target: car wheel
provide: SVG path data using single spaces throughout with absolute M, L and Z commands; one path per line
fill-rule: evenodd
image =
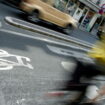
M 38 22 L 39 21 L 38 14 L 39 16 L 38 12 L 33 12 L 32 14 L 28 16 L 28 20 L 35 22 Z
M 65 33 L 69 35 L 71 34 L 73 30 L 73 26 L 72 25 L 68 25 L 64 30 Z

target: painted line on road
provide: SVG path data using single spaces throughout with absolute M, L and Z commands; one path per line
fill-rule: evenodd
M 30 64 L 31 60 L 30 58 L 23 56 L 11 54 L 4 50 L 0 49 L 0 70 L 11 70 L 16 66 L 20 67 L 18 66 L 26 67 L 30 69 L 34 69 L 34 67 Z M 17 60 L 12 60 L 13 58 Z M 7 59 L 6 60 L 6 58 L 7 58 Z M 23 59 L 24 59 L 24 60 L 23 61 Z
M 9 17 L 5 17 L 5 21 L 10 24 L 16 27 L 20 28 L 34 32 L 35 32 L 49 36 L 56 38 L 60 40 L 63 40 L 64 41 L 73 43 L 83 47 L 90 48 L 92 47 L 92 44 L 85 42 L 75 38 L 71 37 L 69 37 L 69 39 L 62 36 L 57 35 L 49 33 L 49 32 L 42 31 L 42 30 L 31 27 L 23 24 L 22 25 L 21 22 L 24 22 L 24 23 L 30 25 L 34 25 L 32 24 L 19 19 L 13 18 L 15 17 L 11 17 L 7 16 Z M 17 23 L 16 21 L 20 21 L 19 22 L 21 23 Z M 17 20 L 15 21 L 12 20 Z
M 65 70 L 70 71 L 68 72 L 73 72 L 74 68 L 75 66 L 76 68 L 76 63 L 72 61 L 71 62 L 69 61 L 63 61 L 62 60 L 61 65 L 64 69 Z
M 28 38 L 33 39 L 40 41 L 42 41 L 52 44 L 54 44 L 62 46 L 67 47 L 78 50 L 80 51 L 80 50 L 84 52 L 88 52 L 89 50 L 90 49 L 78 47 L 66 44 L 59 42 L 48 39 L 47 39 L 40 37 L 32 36 L 28 34 L 25 34 L 13 31 L 5 29 L 0 29 L 1 32 L 10 33 L 8 34 L 16 35 Z
M 50 49 L 48 50 L 52 51 L 54 53 L 65 56 L 73 57 L 74 58 L 81 59 L 81 61 L 88 62 L 89 62 L 93 63 L 93 59 L 90 58 L 87 54 L 87 53 L 80 52 L 75 50 L 76 51 L 70 50 L 69 50 L 62 48 L 57 47 L 49 45 L 46 46 Z
M 0 29 L 2 26 L 2 22 L 0 20 Z

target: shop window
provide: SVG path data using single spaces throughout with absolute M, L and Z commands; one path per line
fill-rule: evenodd
M 76 13 L 77 15 L 80 14 L 80 10 L 79 9 Z
M 84 6 L 86 6 L 82 3 L 80 3 L 79 7 L 80 9 L 84 9 Z
M 81 17 L 79 21 L 80 24 L 83 20 L 85 16 L 88 11 L 86 8 L 85 8 Z
M 67 10 L 66 8 L 68 15 L 69 13 L 72 17 L 74 13 L 75 12 L 77 7 L 75 3 L 73 1 L 69 1 L 67 7 L 66 6 Z
M 94 15 L 94 12 L 90 11 L 89 11 L 82 24 L 83 27 L 86 28 L 87 31 L 91 31 L 90 30 L 89 24 L 91 20 Z
M 101 2 L 102 1 L 99 0 L 96 2 L 97 3 L 95 4 L 99 6 Z

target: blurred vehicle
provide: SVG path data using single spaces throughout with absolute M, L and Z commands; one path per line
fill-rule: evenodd
M 63 30 L 66 34 L 69 34 L 74 30 L 72 29 L 77 28 L 77 21 L 71 16 L 65 13 L 63 12 L 65 11 L 61 11 L 58 9 L 57 8 L 54 3 L 52 4 L 49 3 L 49 0 L 22 0 L 21 5 L 20 3 L 20 7 L 22 10 L 23 11 L 27 13 L 28 13 L 28 19 L 34 21 L 34 22 L 38 22 L 39 20 L 43 20 L 48 22 L 51 23 L 56 24 L 54 25 L 60 26 L 61 30 L 62 28 Z
M 99 38 L 100 40 L 102 36 L 105 35 L 105 24 L 101 24 L 103 25 L 99 26 L 97 33 L 97 35 Z

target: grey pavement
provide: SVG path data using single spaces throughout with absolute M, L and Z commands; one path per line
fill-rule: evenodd
M 16 36 L 15 36 L 12 34 L 1 32 L 0 35 L 0 45 L 1 53 L 0 51 L 1 57 L 0 63 L 2 63 L 0 66 L 0 91 L 1 105 L 53 105 L 49 99 L 46 99 L 48 98 L 44 96 L 45 94 L 49 89 L 53 89 L 61 85 L 57 84 L 62 80 L 67 79 L 63 76 L 65 72 L 65 71 L 61 65 L 61 62 L 64 61 L 72 61 L 67 57 L 61 56 L 53 53 L 46 47 L 47 43 L 40 41 L 39 41 L 32 39 Z M 23 59 L 24 64 L 31 64 L 34 68 L 35 69 L 31 69 L 26 66 L 24 68 L 23 62 L 22 65 L 18 65 L 15 58 L 19 57 L 17 56 L 24 56 L 30 58 L 31 61 L 28 60 L 28 62 L 24 59 Z M 14 63 L 13 65 L 10 63 Z M 5 60 L 5 62 L 2 61 Z M 5 57 L 4 55 L 5 52 Z M 9 64 L 7 63 L 10 62 Z M 10 67 L 12 66 L 13 68 Z M 4 54 L 3 52 L 4 50 Z
M 78 28 L 79 29 L 75 29 L 72 34 L 71 36 L 77 38 L 81 40 L 86 41 L 90 43 L 93 43 L 98 40 L 98 38 L 94 33 L 94 35 L 89 32 L 83 30 Z
M 70 58 L 52 53 L 47 46 L 49 44 L 38 40 L 31 39 L 24 37 L 16 36 L 12 33 L 0 32 L 0 53 L 1 54 L 0 65 L 0 105 L 56 105 L 63 105 L 63 103 L 61 104 L 62 103 L 57 104 L 55 100 L 55 104 L 54 102 L 55 99 L 45 98 L 45 94 L 47 90 L 56 88 L 59 86 L 60 88 L 59 82 L 67 79 L 65 76 L 66 72 L 68 75 L 68 71 L 63 68 L 61 64 L 65 65 L 65 61 L 69 63 L 68 68 L 66 65 L 66 69 L 71 68 L 70 64 L 71 60 Z M 79 30 L 75 30 L 72 34 L 71 36 L 82 40 L 88 41 L 92 43 L 96 41 L 98 39 L 94 36 L 90 35 L 90 33 Z M 6 15 L 15 16 L 13 15 L 17 13 L 20 11 L 14 11 L 16 10 L 9 7 L 1 6 L 0 14 L 1 13 L 4 15 L 0 15 L 0 20 L 2 17 L 2 21 Z M 34 68 L 35 69 L 31 69 L 26 66 L 22 65 L 18 65 L 16 57 L 17 59 L 18 55 L 20 57 L 24 56 L 25 57 L 30 58 L 31 61 L 24 59 L 23 60 L 24 64 L 31 64 Z M 4 28 L 10 29 L 10 25 L 5 24 Z M 17 29 L 12 26 L 13 30 L 15 31 L 19 31 L 18 27 Z M 40 38 L 40 35 L 36 33 L 33 33 L 34 37 L 35 36 L 39 36 Z M 32 33 L 31 33 L 26 31 L 23 33 L 32 34 Z M 4 54 L 6 54 L 9 56 L 4 56 Z M 23 32 L 23 30 L 20 31 Z M 66 34 L 65 37 L 67 36 Z

